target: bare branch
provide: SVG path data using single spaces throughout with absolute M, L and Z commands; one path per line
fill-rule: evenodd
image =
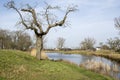
M 120 29 L 120 16 L 119 18 L 115 18 L 115 27 L 119 29 Z
M 15 5 L 14 1 L 11 1 L 9 2 L 4 6 L 10 9 L 14 9 L 19 15 L 21 19 L 21 23 L 27 28 L 29 28 L 25 22 L 20 12 L 15 6 Z
M 52 15 L 50 12 L 50 10 L 59 10 L 61 8 L 58 6 L 52 6 L 50 5 L 46 2 L 45 1 L 46 6 L 45 9 L 44 7 L 45 11 L 43 15 L 44 16 L 45 16 L 46 21 L 49 26 L 50 26 L 51 23 L 52 25 L 52 20 L 54 19 L 50 18 L 50 13 Z
M 47 6 L 47 8 L 45 10 L 45 15 L 48 25 L 50 25 L 48 13 L 48 11 L 50 7 L 51 6 Z
M 24 12 L 28 12 L 32 13 L 32 10 L 30 9 L 22 9 L 20 10 Z
M 49 7 L 49 9 L 60 9 L 60 7 L 58 6 L 52 6 L 46 2 L 44 2 L 47 7 Z
M 64 15 L 62 20 L 58 21 L 59 20 L 56 20 L 52 22 L 53 18 L 52 20 L 49 15 L 50 15 L 50 10 L 54 10 L 55 9 L 59 10 L 61 8 L 57 6 L 52 6 L 47 4 L 46 2 L 46 6 L 48 6 L 44 9 L 45 11 L 43 15 L 41 16 L 45 16 L 48 28 L 47 26 L 47 30 L 46 28 L 44 32 L 44 28 L 41 26 L 43 26 L 40 22 L 39 24 L 39 20 L 37 18 L 37 14 L 35 10 L 36 9 L 34 9 L 28 4 L 25 5 L 28 7 L 21 9 L 22 12 L 26 12 L 31 14 L 32 19 L 31 20 L 29 19 L 26 21 L 24 20 L 22 15 L 19 10 L 15 7 L 15 5 L 14 1 L 9 1 L 11 2 L 8 2 L 6 6 L 9 8 L 11 8 L 15 10 L 19 15 L 21 19 L 21 23 L 25 26 L 26 29 L 29 29 L 34 30 L 35 34 L 40 35 L 46 35 L 49 31 L 51 28 L 59 26 L 63 26 L 65 24 L 68 14 L 77 10 L 76 7 L 77 6 L 71 7 L 69 6 L 66 11 L 65 15 Z M 42 23 L 44 23 L 43 21 Z
M 42 29 L 42 28 L 38 22 L 37 21 L 36 14 L 34 10 L 35 9 L 31 9 L 33 8 L 31 7 L 27 4 L 28 9 L 21 9 L 21 11 L 26 12 L 27 12 L 31 13 L 34 20 L 32 20 L 34 21 L 30 23 L 30 26 L 26 24 L 24 19 L 23 18 L 22 14 L 20 12 L 15 6 L 15 5 L 14 1 L 9 1 L 11 2 L 8 2 L 5 6 L 10 9 L 14 9 L 19 15 L 21 19 L 21 20 L 20 24 L 21 23 L 26 27 L 24 28 L 34 30 L 35 34 L 39 34 L 37 28 L 33 27 L 33 23 L 34 24 L 39 28 L 40 28 L 40 31 L 43 32 Z
M 11 0 L 11 1 L 4 5 L 5 7 L 9 9 L 15 7 L 15 5 L 14 1 Z
M 50 24 L 47 29 L 44 33 L 44 35 L 48 33 L 51 28 L 59 26 L 63 26 L 69 13 L 73 12 L 77 10 L 75 7 L 69 7 L 66 12 L 62 20 L 58 22 L 53 23 L 55 24 Z
M 37 19 L 36 14 L 34 9 L 30 8 L 31 9 L 21 9 L 21 11 L 26 12 L 28 12 L 32 14 L 34 24 L 39 28 L 41 33 L 43 32 L 42 27 L 38 22 Z

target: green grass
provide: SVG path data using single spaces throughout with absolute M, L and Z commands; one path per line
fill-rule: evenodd
M 95 73 L 84 69 L 72 64 L 69 64 L 65 62 L 58 62 L 46 60 L 42 60 L 40 61 L 24 52 L 11 50 L 0 50 L 0 80 L 113 80 L 112 78 Z

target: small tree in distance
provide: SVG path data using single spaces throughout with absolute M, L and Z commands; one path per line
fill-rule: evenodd
M 20 24 L 21 24 L 27 29 L 33 30 L 35 34 L 36 38 L 36 51 L 37 49 L 36 56 L 38 60 L 39 58 L 39 60 L 43 58 L 41 58 L 41 54 L 43 47 L 43 38 L 50 30 L 52 28 L 60 26 L 63 26 L 65 23 L 69 13 L 73 12 L 77 9 L 74 7 L 69 7 L 67 8 L 65 13 L 62 19 L 63 20 L 57 20 L 56 17 L 50 17 L 52 16 L 51 13 L 53 13 L 53 10 L 58 10 L 61 8 L 57 6 L 53 6 L 46 4 L 46 6 L 42 12 L 38 13 L 37 13 L 35 8 L 34 8 L 28 4 L 27 4 L 25 8 L 21 8 L 20 10 L 16 7 L 14 1 L 11 1 L 9 2 L 5 5 L 7 8 L 15 10 L 19 15 L 20 17 Z M 24 18 L 23 15 L 24 13 L 28 13 L 27 14 Z M 26 16 L 29 15 L 29 17 Z
M 116 37 L 113 39 L 111 38 L 107 40 L 108 42 L 107 43 L 110 48 L 110 49 L 115 51 L 120 52 L 120 39 L 117 37 Z
M 95 39 L 91 38 L 85 38 L 80 44 L 80 48 L 83 50 L 93 50 L 94 48 L 95 43 Z
M 65 39 L 61 37 L 60 36 L 57 40 L 57 47 L 58 49 L 62 49 L 63 48 L 65 43 Z

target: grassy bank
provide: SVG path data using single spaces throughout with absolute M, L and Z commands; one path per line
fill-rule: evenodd
M 24 52 L 19 51 L 5 50 L 0 50 L 0 80 L 113 80 L 112 78 L 95 73 L 94 73 L 90 71 L 88 71 L 75 65 L 70 64 L 63 62 L 57 62 L 46 60 L 44 60 L 40 61 Z
M 114 60 L 118 62 L 120 62 L 120 53 L 108 50 L 103 50 L 95 51 L 91 51 L 77 50 L 72 50 L 70 51 L 46 51 L 49 52 L 56 52 L 68 54 L 79 54 L 92 55 L 100 56 L 108 58 L 112 60 Z

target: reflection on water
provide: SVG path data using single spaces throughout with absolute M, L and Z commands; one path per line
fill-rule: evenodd
M 120 80 L 120 64 L 114 61 L 112 61 L 108 59 L 101 57 L 92 55 L 88 55 L 74 54 L 68 54 L 54 53 L 47 53 L 47 54 L 49 58 L 49 59 L 60 60 L 60 59 L 69 61 L 74 63 L 78 65 L 79 65 L 88 61 L 89 59 L 89 61 L 102 62 L 102 63 L 107 65 L 110 66 L 111 69 L 109 75 L 117 79 L 118 80 Z M 118 67 L 119 72 L 116 72 L 112 69 L 117 69 Z

